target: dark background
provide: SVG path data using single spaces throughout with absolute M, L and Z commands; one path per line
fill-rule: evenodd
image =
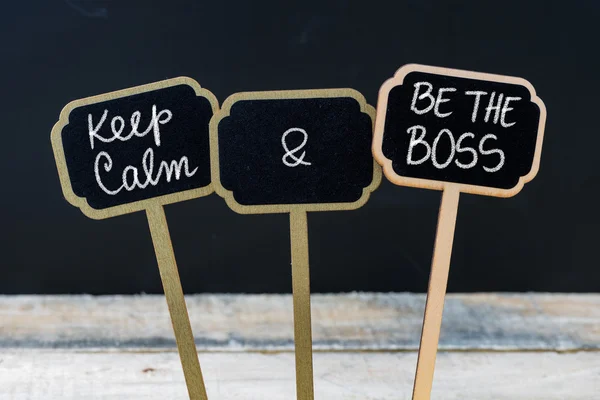
M 145 215 L 141 212 L 101 221 L 90 220 L 63 199 L 50 145 L 50 131 L 62 107 L 70 100 L 182 75 L 190 76 L 215 94 L 220 102 L 235 91 L 351 87 L 361 91 L 374 106 L 379 86 L 404 63 L 419 63 L 525 77 L 532 82 L 549 110 L 540 173 L 518 196 L 508 199 L 461 195 L 449 286 L 449 291 L 599 291 L 598 232 L 600 227 L 598 147 L 600 143 L 597 95 L 600 91 L 598 43 L 599 1 L 550 1 L 456 2 L 425 0 L 399 1 L 305 1 L 301 3 L 251 1 L 63 1 L 41 0 L 4 3 L 0 32 L 2 80 L 0 168 L 2 172 L 0 293 L 160 293 L 161 287 Z M 309 219 L 312 291 L 424 291 L 427 284 L 440 192 L 393 186 L 385 181 L 364 208 L 356 211 L 311 213 Z M 288 215 L 237 215 L 216 195 L 169 206 L 166 210 L 184 287 L 187 292 L 287 292 L 291 290 Z

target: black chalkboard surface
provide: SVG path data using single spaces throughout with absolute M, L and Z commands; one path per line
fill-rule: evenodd
M 380 94 L 377 133 L 374 148 L 385 168 L 395 183 L 437 189 L 442 189 L 446 183 L 459 184 L 462 192 L 502 196 L 512 196 L 534 177 L 538 170 L 545 117 L 545 107 L 536 95 L 532 85 L 524 79 L 417 65 L 409 65 L 400 69 L 395 76 L 383 85 Z
M 376 188 L 380 180 L 380 171 L 373 159 L 371 150 L 374 110 L 357 91 L 349 89 L 328 90 L 237 93 L 226 100 L 219 115 L 211 122 L 213 174 L 215 183 L 220 182 L 217 192 L 225 198 L 233 209 L 240 212 L 285 212 L 291 210 L 290 206 L 298 205 L 305 211 L 357 208 L 366 201 L 370 192 Z
M 71 203 L 78 206 L 89 216 L 100 218 L 117 215 L 146 208 L 149 200 L 160 205 L 201 196 L 212 192 L 210 169 L 209 138 L 208 132 L 209 122 L 217 106 L 215 97 L 189 78 L 176 78 L 169 80 L 75 101 L 66 106 L 52 134 L 53 145 L 65 196 Z

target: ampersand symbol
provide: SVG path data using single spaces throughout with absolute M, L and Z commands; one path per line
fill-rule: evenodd
M 304 129 L 298 128 L 291 128 L 284 132 L 282 136 L 281 141 L 283 148 L 286 152 L 282 158 L 282 162 L 289 167 L 295 167 L 301 164 L 304 165 L 311 165 L 311 163 L 304 161 L 306 155 L 306 151 L 303 151 L 299 158 L 295 154 L 306 145 L 308 138 L 308 134 Z M 287 135 L 292 132 L 300 132 L 304 135 L 303 141 L 300 145 L 290 150 L 287 145 L 286 140 Z M 292 162 L 289 161 L 291 158 Z

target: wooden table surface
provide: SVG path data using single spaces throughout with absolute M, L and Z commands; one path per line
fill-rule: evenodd
M 0 399 L 23 400 L 74 399 L 186 399 L 186 389 L 164 297 L 145 296 L 0 296 Z M 432 400 L 600 400 L 600 295 L 548 294 L 454 294 L 447 297 Z M 357 399 L 364 400 L 410 399 L 425 297 L 419 294 L 365 294 L 313 295 L 313 317 L 315 396 L 317 400 Z M 210 400 L 250 399 L 271 400 L 295 400 L 292 303 L 289 295 L 194 295 L 186 298 Z

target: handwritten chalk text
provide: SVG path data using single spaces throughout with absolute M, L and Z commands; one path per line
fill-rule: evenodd
M 304 129 L 300 128 L 290 128 L 283 133 L 281 140 L 282 146 L 285 152 L 284 156 L 282 157 L 282 161 L 286 166 L 291 167 L 295 167 L 299 165 L 304 165 L 308 166 L 312 164 L 304 160 L 306 155 L 306 151 L 302 152 L 298 158 L 295 154 L 303 148 L 306 144 L 308 140 L 308 134 Z M 299 132 L 303 134 L 303 140 L 301 144 L 294 148 L 290 150 L 288 147 L 286 139 L 288 135 L 293 132 Z M 292 161 L 287 160 L 291 159 Z
M 132 165 L 125 166 L 121 174 L 121 185 L 115 188 L 109 188 L 105 183 L 107 174 L 113 171 L 113 159 L 107 151 L 100 151 L 96 156 L 94 164 L 94 173 L 97 184 L 107 195 L 115 196 L 123 190 L 130 191 L 137 189 L 144 189 L 150 186 L 157 186 L 162 179 L 169 184 L 173 179 L 178 180 L 183 176 L 190 178 L 196 174 L 198 167 L 190 170 L 190 163 L 188 157 L 184 155 L 179 160 L 161 161 L 156 169 L 154 151 L 152 147 L 148 147 L 143 154 L 141 162 L 141 169 Z M 157 106 L 153 104 L 149 123 L 144 131 L 140 132 L 139 128 L 141 117 L 141 111 L 134 111 L 129 118 L 130 125 L 128 134 L 123 133 L 126 125 L 124 117 L 117 115 L 110 120 L 110 136 L 99 134 L 108 117 L 108 110 L 105 109 L 98 122 L 94 123 L 92 114 L 88 114 L 88 132 L 91 148 L 94 149 L 96 139 L 104 144 L 116 141 L 126 142 L 134 137 L 141 138 L 152 132 L 153 136 L 153 144 L 157 147 L 161 147 L 161 132 L 160 127 L 172 120 L 174 114 L 168 109 L 157 110 Z
M 438 169 L 444 169 L 453 164 L 462 169 L 470 169 L 476 167 L 477 163 L 482 163 L 481 168 L 488 173 L 498 172 L 505 164 L 505 152 L 497 148 L 490 148 L 490 143 L 498 141 L 498 137 L 488 132 L 478 140 L 473 132 L 463 132 L 456 140 L 453 133 L 448 129 L 444 128 L 439 130 L 432 142 L 426 141 L 427 129 L 422 125 L 415 125 L 410 127 L 406 131 L 410 136 L 406 159 L 406 164 L 416 166 L 430 160 L 434 167 Z M 506 96 L 502 93 L 472 90 L 461 93 L 474 99 L 472 109 L 469 115 L 470 122 L 474 123 L 478 120 L 505 128 L 513 127 L 517 121 L 509 121 L 507 117 L 509 112 L 514 110 L 510 104 L 519 101 L 521 97 Z M 419 116 L 432 112 L 438 118 L 446 118 L 453 114 L 452 101 L 455 96 L 462 95 L 454 87 L 442 87 L 437 89 L 429 82 L 422 81 L 415 83 L 410 110 Z M 445 143 L 442 157 L 438 149 L 440 142 Z M 480 107 L 481 103 L 487 101 L 487 105 L 482 113 Z M 468 146 L 468 142 L 474 142 L 474 147 Z M 443 111 L 439 109 L 443 104 Z

